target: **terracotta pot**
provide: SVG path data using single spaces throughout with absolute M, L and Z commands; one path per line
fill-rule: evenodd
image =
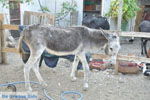
M 119 63 L 118 67 L 118 71 L 125 74 L 135 74 L 139 72 L 139 69 L 137 64 L 136 63 L 128 62 L 119 61 L 118 65 Z

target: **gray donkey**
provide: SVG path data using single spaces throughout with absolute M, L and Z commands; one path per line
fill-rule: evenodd
M 19 44 L 19 51 L 21 54 L 21 42 L 23 41 L 27 44 L 29 48 L 31 53 L 29 59 L 25 65 L 24 68 L 24 77 L 26 82 L 30 81 L 29 80 L 29 75 L 31 68 L 34 71 L 40 83 L 45 86 L 46 84 L 41 76 L 39 72 L 39 68 L 38 64 L 39 64 L 40 57 L 44 50 L 45 50 L 51 54 L 58 55 L 58 56 L 71 55 L 75 55 L 75 56 L 71 73 L 71 76 L 72 80 L 76 80 L 75 73 L 79 60 L 82 62 L 84 73 L 84 82 L 83 89 L 85 90 L 88 88 L 89 66 L 86 60 L 85 54 L 88 53 L 98 53 L 101 48 L 105 46 L 105 48 L 106 54 L 110 55 L 112 59 L 112 63 L 116 64 L 115 63 L 116 57 L 118 52 L 120 48 L 119 37 L 115 34 L 109 34 L 105 31 L 101 30 L 92 29 L 82 26 L 77 27 L 59 28 L 51 26 L 41 25 L 31 25 L 27 27 L 22 31 L 22 36 L 20 37 Z M 28 88 L 31 92 L 32 90 L 30 83 L 26 83 L 24 87 Z

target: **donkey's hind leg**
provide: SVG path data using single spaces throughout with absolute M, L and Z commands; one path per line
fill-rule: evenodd
M 72 66 L 72 70 L 70 76 L 72 81 L 75 81 L 76 80 L 75 71 L 77 70 L 77 66 L 79 62 L 79 58 L 75 55 L 74 60 Z
M 77 56 L 79 57 L 79 58 L 82 63 L 83 68 L 84 72 L 84 82 L 83 89 L 86 90 L 88 89 L 88 84 L 89 70 L 89 66 L 87 62 L 85 54 L 81 54 Z

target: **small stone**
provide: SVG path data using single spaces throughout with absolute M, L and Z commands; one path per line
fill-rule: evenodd
M 47 79 L 50 79 L 50 77 L 47 77 Z
M 52 72 L 55 73 L 56 73 L 56 69 L 54 68 L 52 68 Z
M 97 82 L 95 79 L 94 81 L 95 85 Z
M 106 94 L 104 95 L 107 97 L 110 95 Z
M 109 95 L 110 94 L 114 93 L 112 91 L 108 91 Z
M 92 69 L 92 72 L 99 72 L 99 70 L 97 69 Z
M 99 86 L 102 86 L 104 84 L 99 84 Z
M 61 86 L 61 83 L 58 83 L 58 86 Z
M 122 80 L 118 80 L 118 83 L 124 83 L 124 81 Z
M 117 86 L 118 89 L 120 89 L 120 86 Z
M 77 77 L 84 77 L 84 71 L 82 70 L 77 70 L 79 71 L 75 71 L 77 72 L 75 73 Z

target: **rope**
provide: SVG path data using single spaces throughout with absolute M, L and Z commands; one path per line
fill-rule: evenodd
M 83 95 L 81 93 L 74 91 L 65 91 L 61 93 L 61 100 L 68 100 L 64 98 L 64 95 L 69 94 L 75 94 L 79 96 L 81 96 L 76 100 L 82 100 L 83 99 Z

